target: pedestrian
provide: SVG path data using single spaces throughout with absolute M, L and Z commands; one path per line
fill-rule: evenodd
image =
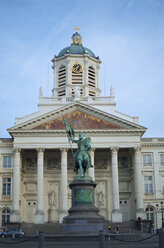
M 108 226 L 108 231 L 112 230 L 111 229 L 111 226 L 109 224 Z
M 117 225 L 116 228 L 116 232 L 118 235 L 119 231 L 119 225 Z

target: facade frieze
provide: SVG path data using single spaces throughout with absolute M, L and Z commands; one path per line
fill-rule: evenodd
M 40 135 L 45 136 L 57 136 L 61 134 L 64 136 L 65 132 L 64 130 L 14 130 L 12 133 L 13 137 L 26 136 L 32 135 L 33 137 L 34 135 L 36 136 Z M 75 133 L 84 132 L 82 133 L 95 134 L 100 135 L 105 134 L 103 135 L 107 134 L 116 135 L 114 134 L 122 135 L 126 135 L 124 134 L 131 135 L 136 135 L 141 136 L 143 134 L 143 130 L 124 130 L 126 129 L 113 130 L 107 129 L 109 130 L 100 130 L 94 129 L 96 130 L 91 129 L 93 130 L 75 130 Z
M 142 148 L 147 147 L 164 147 L 164 143 L 149 143 L 143 144 L 144 143 L 141 144 Z

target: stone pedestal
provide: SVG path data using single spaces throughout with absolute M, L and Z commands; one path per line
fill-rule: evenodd
M 49 211 L 49 222 L 52 223 L 58 222 L 58 210 L 57 210 L 54 208 L 50 208 Z
M 111 215 L 112 219 L 112 222 L 115 223 L 122 222 L 122 212 L 121 214 L 120 210 L 116 210 L 112 212 L 112 217 Z
M 41 224 L 45 223 L 44 212 L 40 211 L 36 211 L 35 216 L 35 224 Z
M 75 177 L 75 179 L 70 183 L 70 187 L 72 191 L 72 206 L 69 210 L 68 213 L 70 214 L 63 219 L 62 226 L 62 230 L 63 234 L 93 234 L 97 233 L 101 230 L 106 229 L 106 222 L 103 216 L 99 215 L 99 211 L 95 206 L 95 191 L 96 183 L 89 177 L 81 178 L 83 177 Z

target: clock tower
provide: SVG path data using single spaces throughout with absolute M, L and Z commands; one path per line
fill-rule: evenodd
M 72 36 L 72 41 L 71 45 L 61 50 L 57 56 L 52 59 L 54 72 L 54 81 L 53 88 L 52 92 L 54 97 L 76 97 L 77 87 L 79 92 L 79 97 L 89 97 L 100 96 L 99 81 L 99 66 L 101 62 L 98 56 L 97 58 L 92 51 L 82 45 L 82 38 L 78 31 L 78 27 L 75 28 L 76 32 Z

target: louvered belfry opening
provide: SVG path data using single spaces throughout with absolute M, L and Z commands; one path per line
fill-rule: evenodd
M 95 90 L 95 72 L 94 68 L 90 66 L 88 69 L 88 84 L 90 88 L 89 92 L 89 96 L 95 96 L 96 95 Z
M 66 67 L 63 65 L 61 65 L 58 71 L 58 87 L 59 89 L 58 94 L 59 98 L 60 96 L 64 96 L 66 92 L 65 93 L 66 78 Z
M 80 73 L 76 73 L 72 71 L 72 84 L 75 85 L 83 84 L 83 72 L 81 71 Z

